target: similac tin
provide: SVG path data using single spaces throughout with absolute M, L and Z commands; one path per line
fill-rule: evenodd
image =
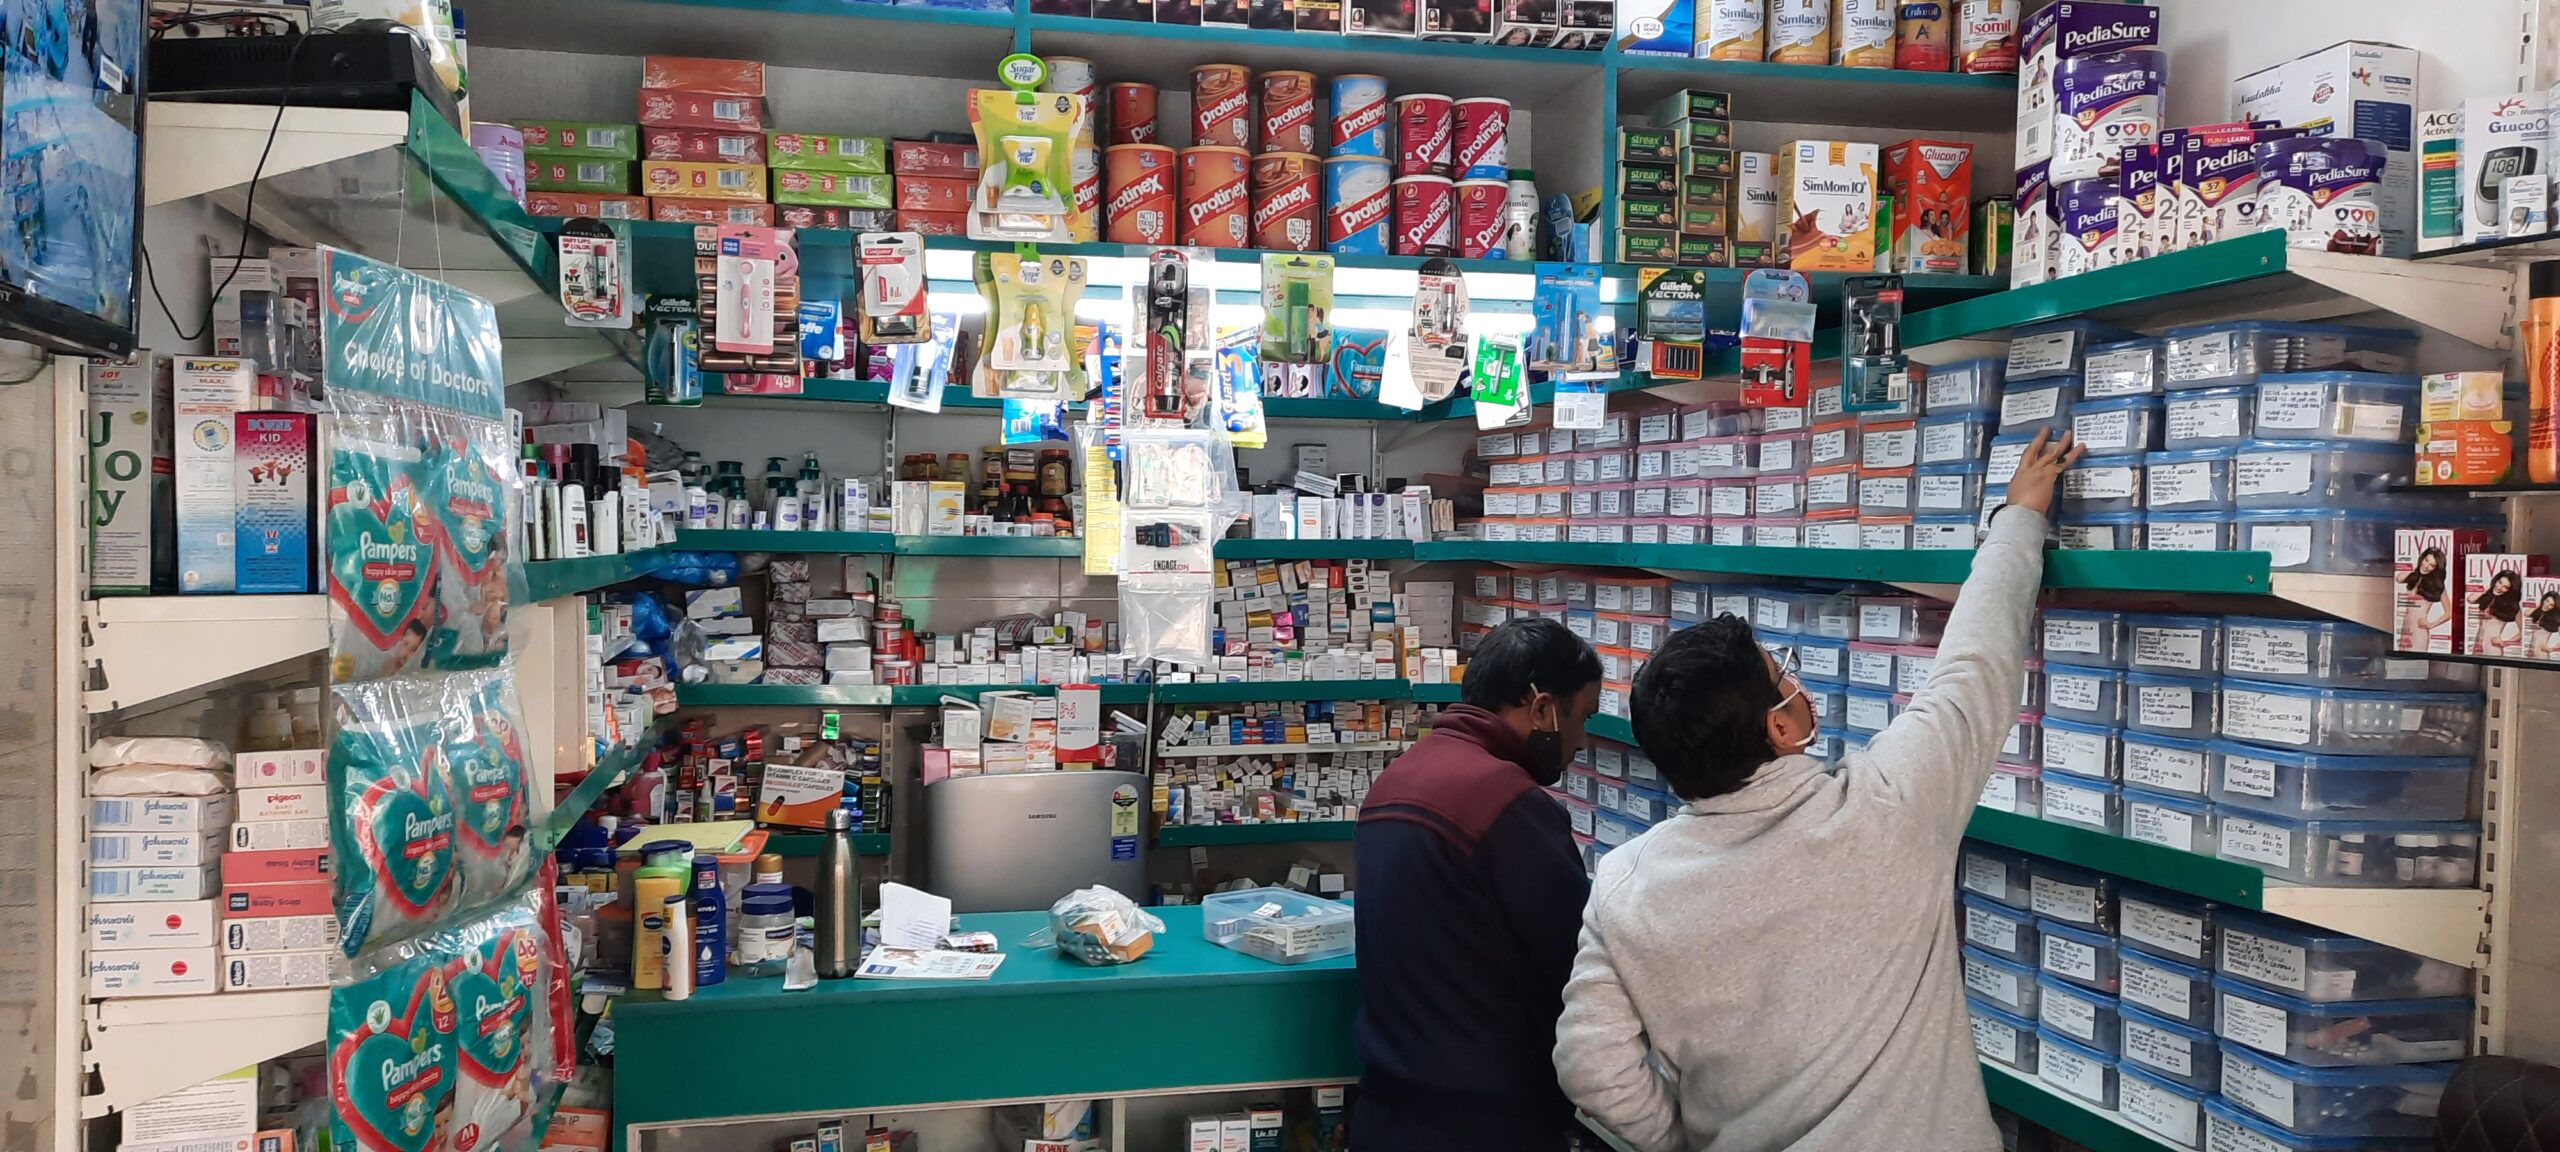
M 1181 150 L 1179 157 L 1180 243 L 1191 247 L 1245 247 L 1249 234 L 1249 155 L 1242 147 L 1204 146 Z
M 1261 96 L 1259 150 L 1264 153 L 1314 154 L 1316 148 L 1317 115 L 1314 95 L 1315 75 L 1301 71 L 1273 71 L 1261 74 L 1258 81 Z
M 1088 243 L 1100 240 L 1100 211 L 1104 192 L 1103 153 L 1098 148 L 1080 147 L 1072 150 L 1069 156 L 1072 200 L 1068 221 L 1069 242 Z
M 1105 150 L 1106 199 L 1102 215 L 1107 241 L 1125 244 L 1166 245 L 1176 243 L 1177 197 L 1176 152 L 1171 147 L 1155 144 L 1123 144 Z
M 2018 31 L 2023 0 L 1962 0 L 1956 23 L 1956 70 L 1967 74 L 2015 74 L 2018 69 Z
M 1452 170 L 1457 180 L 1501 180 L 1507 177 L 1508 165 L 1507 137 L 1510 103 L 1500 98 L 1479 97 L 1456 100 L 1453 104 Z
M 2056 237 L 2054 279 L 2059 279 L 2112 266 L 2117 249 L 2117 183 L 2114 179 L 2100 178 L 2061 182 L 2055 185 Z
M 1233 64 L 1207 64 L 1194 67 L 1192 74 L 1193 142 L 1195 147 L 1223 147 L 1250 149 L 1253 143 L 1253 126 L 1250 74 L 1244 66 Z
M 1830 62 L 1832 0 L 1768 0 L 1767 62 L 1798 64 L 1826 64 Z
M 1155 144 L 1160 138 L 1158 122 L 1159 90 L 1152 84 L 1121 82 L 1106 87 L 1107 139 L 1110 145 Z
M 1325 205 L 1327 247 L 1332 253 L 1348 255 L 1387 255 L 1391 249 L 1389 238 L 1394 197 L 1391 190 L 1392 166 L 1386 159 L 1361 156 L 1337 156 L 1325 160 Z
M 1459 257 L 1471 259 L 1506 259 L 1506 209 L 1510 188 L 1509 181 L 1497 179 L 1471 179 L 1457 182 L 1456 248 Z
M 2257 143 L 2252 147 L 2258 172 L 2258 221 L 2260 228 L 2284 230 L 2288 247 L 2370 255 L 2379 253 L 2382 237 L 2380 215 L 2380 181 L 2387 155 L 2380 146 L 2365 140 L 2336 137 L 2298 137 Z
M 1953 55 L 1953 22 L 1950 7 L 1952 0 L 1919 0 L 1897 4 L 1893 67 L 1899 70 L 1938 72 L 1948 72 Z
M 1833 40 L 1828 62 L 1839 66 L 1865 68 L 1890 68 L 1894 66 L 1897 7 L 1893 0 L 1834 0 L 1831 31 Z
M 1698 0 L 1706 10 L 1704 18 L 1698 21 L 1697 57 L 1709 59 L 1760 62 L 1766 54 L 1766 0 Z
M 1386 82 L 1383 77 L 1369 74 L 1345 74 L 1331 80 L 1331 127 L 1327 155 L 1333 157 L 1353 156 L 1387 158 L 1389 107 Z
M 1252 247 L 1268 250 L 1315 251 L 1321 238 L 1320 204 L 1323 161 L 1309 153 L 1265 153 L 1252 158 Z
M 1444 176 L 1412 175 L 1396 179 L 1393 188 L 1394 209 L 1393 214 L 1392 252 L 1399 256 L 1449 256 L 1456 252 L 1457 198 L 1454 183 Z
M 2057 184 L 2114 174 L 2124 146 L 2150 141 L 2160 126 L 2167 67 L 2166 53 L 2158 49 L 2138 48 L 2062 60 L 2056 65 L 2051 174 Z
M 1439 94 L 1424 93 L 1396 96 L 1392 102 L 1396 132 L 1395 170 L 1398 177 L 1431 176 L 1447 178 L 1451 170 L 1454 130 L 1454 107 L 1450 97 Z

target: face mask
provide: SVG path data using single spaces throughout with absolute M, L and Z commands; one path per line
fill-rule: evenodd
M 1533 709 L 1531 722 L 1534 729 L 1525 737 L 1529 760 L 1527 767 L 1534 781 L 1542 787 L 1552 787 L 1560 780 L 1565 770 L 1566 762 L 1560 729 L 1544 730 L 1537 728 Z
M 1783 671 L 1780 687 L 1785 688 L 1793 684 L 1792 690 L 1786 692 L 1778 704 L 1768 710 L 1773 714 L 1779 714 L 1802 695 L 1804 690 L 1795 679 L 1792 669 Z M 1815 739 L 1816 733 L 1808 731 L 1802 739 L 1796 741 L 1792 747 L 1779 746 L 1776 741 L 1772 742 L 1774 751 L 1781 756 L 1798 754 L 1811 746 Z

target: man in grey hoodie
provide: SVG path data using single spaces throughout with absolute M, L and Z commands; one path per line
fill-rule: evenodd
M 1757 644 L 1747 623 L 1726 615 L 1668 638 L 1634 680 L 1633 731 L 1684 808 L 1603 859 L 1593 882 L 1553 1059 L 1568 1097 L 1643 1152 L 1995 1152 L 2001 1146 L 1988 1114 L 1964 1003 L 1952 896 L 1959 843 L 1998 750 L 2017 713 L 2054 483 L 2079 453 L 2040 434 L 2019 466 L 1952 610 L 1929 680 L 1904 712 L 1832 773 L 1801 751 L 1816 734 L 1803 686 Z

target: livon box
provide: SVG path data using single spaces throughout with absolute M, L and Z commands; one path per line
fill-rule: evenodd
M 92 997 L 163 996 L 211 993 L 217 990 L 217 958 L 213 947 L 97 952 L 88 956 L 88 990 Z
M 2545 558 L 2539 555 L 2482 552 L 2465 553 L 2461 558 L 2461 602 L 2457 610 L 2463 615 L 2463 654 L 2476 656 L 2521 657 L 2526 653 L 2525 633 L 2530 624 L 2525 617 L 2530 606 L 2523 599 L 2523 580 L 2545 575 Z
M 314 591 L 314 422 L 311 414 L 286 412 L 246 412 L 235 416 L 234 489 L 236 504 L 235 587 L 240 594 L 306 594 Z
M 216 902 L 210 898 L 181 901 L 146 901 L 92 904 L 86 908 L 86 944 L 91 950 L 115 950 L 208 947 L 215 945 Z
M 1780 151 L 1779 189 L 1781 226 L 1787 233 L 1787 266 L 1797 271 L 1872 271 L 1875 266 L 1876 238 L 1875 201 L 1879 149 L 1873 144 L 1838 141 L 1795 141 Z
M 230 593 L 236 589 L 235 417 L 255 407 L 257 365 L 245 359 L 188 357 L 176 360 L 172 384 L 178 587 L 184 593 Z
M 171 364 L 165 359 L 143 353 L 138 364 L 126 365 L 92 362 L 87 369 L 91 482 L 90 593 L 105 595 L 146 595 L 175 589 L 174 447 L 171 423 Z

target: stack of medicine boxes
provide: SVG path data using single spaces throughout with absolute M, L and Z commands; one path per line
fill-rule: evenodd
M 222 986 L 227 991 L 327 986 L 339 939 L 332 892 L 325 750 L 243 752 L 235 758 L 238 810 L 222 860 Z
M 1749 254 L 1731 242 L 1737 160 L 1732 146 L 1731 101 L 1726 93 L 1688 88 L 1671 94 L 1650 108 L 1645 126 L 1618 129 L 1618 214 L 1612 225 L 1618 259 L 1625 262 L 1715 267 L 1764 265 L 1774 262 L 1770 244 L 1760 242 Z
M 89 807 L 86 931 L 88 995 L 100 998 L 203 994 L 217 991 L 218 860 L 223 856 L 236 807 L 230 791 L 205 795 L 143 795 L 92 798 Z

